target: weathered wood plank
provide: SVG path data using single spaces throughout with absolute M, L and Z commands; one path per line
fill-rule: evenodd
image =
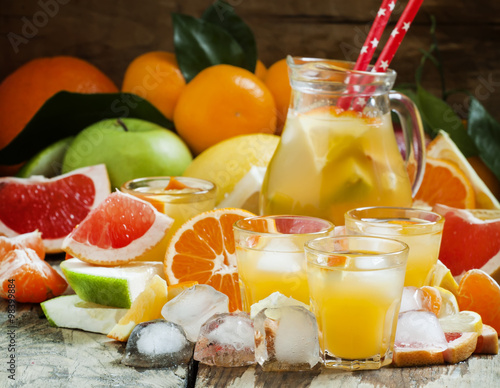
M 2 366 L 0 370 L 0 387 L 31 387 L 44 388 L 67 387 L 123 387 L 127 386 L 154 387 L 187 387 L 190 379 L 194 377 L 188 367 L 179 367 L 175 370 L 131 368 L 123 365 L 120 362 L 124 352 L 125 346 L 102 335 L 75 330 L 50 327 L 39 305 L 17 304 L 14 328 L 7 318 L 7 302 L 0 300 L 0 343 Z M 10 358 L 10 354 L 15 354 L 15 381 L 8 378 L 9 374 L 7 362 Z M 10 340 L 9 330 L 15 330 L 15 352 L 7 351 Z
M 214 368 L 203 365 L 199 365 L 196 383 L 196 388 L 223 386 L 228 388 L 265 387 L 292 386 L 291 387 L 329 388 L 384 387 L 406 387 L 410 388 L 423 387 L 431 388 L 446 387 L 467 387 L 498 388 L 500 380 L 500 356 L 473 356 L 466 361 L 455 365 L 412 368 L 395 368 L 389 367 L 374 371 L 368 371 L 348 372 L 322 369 L 318 371 L 281 373 L 275 372 L 263 372 L 260 367 L 238 368 Z

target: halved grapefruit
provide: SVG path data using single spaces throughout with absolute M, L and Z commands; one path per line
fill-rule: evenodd
M 497 218 L 487 219 L 478 218 L 487 211 L 480 213 L 476 210 L 468 210 L 458 209 L 442 205 L 435 205 L 433 211 L 437 212 L 445 217 L 445 221 L 440 249 L 439 260 L 450 269 L 453 276 L 461 276 L 467 271 L 471 269 L 480 269 L 492 276 L 497 282 L 500 282 L 500 212 L 492 210 L 488 211 L 497 213 Z
M 110 184 L 105 165 L 101 164 L 76 170 L 70 173 L 49 179 L 41 176 L 35 176 L 30 178 L 0 177 L 0 235 L 11 237 L 37 230 L 41 232 L 46 253 L 60 252 L 63 239 L 87 216 L 89 212 L 105 199 L 110 192 Z
M 164 257 L 167 241 L 167 232 L 173 222 L 172 218 L 157 211 L 153 205 L 134 196 L 116 191 L 108 196 L 102 203 L 90 212 L 84 220 L 64 239 L 62 247 L 65 252 L 90 264 L 106 266 L 115 266 L 128 263 L 133 260 L 147 260 L 160 261 Z

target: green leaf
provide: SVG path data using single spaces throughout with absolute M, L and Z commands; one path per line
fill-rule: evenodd
M 235 12 L 233 7 L 227 3 L 219 0 L 217 0 L 204 12 L 202 19 L 213 24 L 217 25 L 225 30 L 236 40 L 243 50 L 245 56 L 244 65 L 243 67 L 253 73 L 255 70 L 257 59 L 257 47 L 253 32 L 250 28 Z
M 245 61 L 245 56 L 242 48 L 238 42 L 224 29 L 212 23 L 186 15 L 173 13 L 174 44 L 177 61 L 180 69 L 187 82 L 191 81 L 200 71 L 210 66 L 218 64 L 228 64 L 240 67 L 244 67 Z
M 479 155 L 483 162 L 488 166 L 498 179 L 500 179 L 500 123 L 493 118 L 476 98 L 472 97 L 469 110 L 468 125 L 467 131 L 472 138 L 479 151 Z
M 173 123 L 169 120 L 156 108 L 150 103 L 137 95 L 126 93 L 94 94 L 88 94 L 72 93 L 63 91 L 56 94 L 48 100 L 44 104 L 17 137 L 4 148 L 0 150 L 0 164 L 11 165 L 26 161 L 48 146 L 66 137 L 75 135 L 88 126 L 94 123 L 107 118 L 127 117 L 143 119 L 157 124 L 163 127 L 173 130 Z
M 441 129 L 447 132 L 455 143 L 466 157 L 477 155 L 478 151 L 463 125 L 461 120 L 447 103 L 441 99 L 434 96 L 419 85 L 417 91 L 418 105 L 423 121 L 435 132 Z

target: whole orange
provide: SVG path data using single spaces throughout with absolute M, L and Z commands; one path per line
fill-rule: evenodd
M 255 71 L 256 72 L 254 72 L 257 77 L 263 81 L 264 81 L 267 74 L 267 69 L 263 62 L 259 60 L 257 60 Z
M 265 77 L 265 83 L 273 95 L 275 100 L 277 111 L 277 117 L 278 121 L 277 126 L 277 133 L 281 133 L 285 122 L 291 95 L 291 88 L 288 73 L 288 69 L 286 59 L 282 59 L 270 66 Z
M 185 80 L 179 68 L 175 55 L 172 53 L 160 51 L 155 51 L 143 54 L 136 58 L 131 62 L 126 70 L 122 87 L 122 91 L 133 93 L 142 97 L 149 101 L 169 119 L 173 119 L 173 113 L 179 97 L 186 84 Z
M 0 86 L 0 149 L 4 147 L 17 136 L 43 104 L 51 97 L 59 91 L 66 91 L 82 93 L 105 93 L 118 92 L 117 88 L 111 80 L 97 68 L 88 62 L 74 57 L 64 56 L 45 57 L 32 60 L 20 67 L 4 79 Z
M 180 97 L 174 113 L 174 124 L 179 134 L 189 146 L 194 153 L 198 154 L 209 147 L 223 140 L 239 135 L 255 133 L 274 133 L 276 128 L 276 118 L 274 98 L 266 86 L 257 76 L 242 68 L 223 64 L 207 67 L 193 78 L 187 85 Z

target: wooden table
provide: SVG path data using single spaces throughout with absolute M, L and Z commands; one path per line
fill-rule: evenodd
M 70 387 L 74 388 L 87 387 L 236 387 L 343 387 L 453 387 L 500 388 L 500 356 L 473 356 L 464 362 L 454 365 L 412 368 L 385 368 L 375 371 L 349 372 L 321 369 L 308 372 L 290 372 L 286 373 L 264 372 L 259 367 L 237 368 L 217 368 L 193 364 L 172 370 L 132 368 L 120 364 L 125 348 L 124 344 L 113 341 L 103 335 L 68 329 L 53 328 L 48 324 L 39 305 L 16 304 L 15 327 L 10 324 L 7 313 L 7 302 L 2 300 L 0 304 L 0 349 L 1 353 L 0 387 L 26 387 L 47 388 Z M 11 353 L 8 352 L 11 330 L 15 331 L 15 380 L 9 380 L 8 361 Z

